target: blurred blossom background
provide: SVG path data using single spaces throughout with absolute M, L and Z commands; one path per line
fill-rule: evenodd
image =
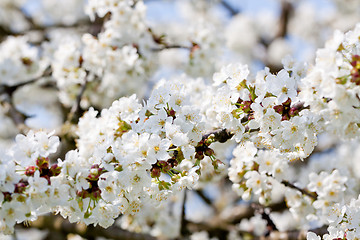
M 21 132 L 19 125 L 29 128 L 62 131 L 74 104 L 78 100 L 81 114 L 91 107 L 99 110 L 109 107 L 113 101 L 123 96 L 138 95 L 139 99 L 147 99 L 153 87 L 163 78 L 170 79 L 184 74 L 194 78 L 201 78 L 208 83 L 212 83 L 213 74 L 227 64 L 238 63 L 247 64 L 253 73 L 266 67 L 274 74 L 282 68 L 282 60 L 292 58 L 298 61 L 306 61 L 310 65 L 314 63 L 317 49 L 322 47 L 337 29 L 343 32 L 353 29 L 360 20 L 360 0 L 154 0 L 134 1 L 136 8 L 112 15 L 94 10 L 94 6 L 101 10 L 101 4 L 123 4 L 121 0 L 0 0 L 0 149 L 7 149 L 13 142 L 15 135 Z M 202 221 L 215 213 L 213 209 L 204 203 L 204 199 L 194 192 L 188 192 L 186 214 L 187 218 L 195 222 Z M 226 207 L 236 198 L 236 194 L 215 184 L 205 187 L 202 194 L 216 203 L 224 216 L 232 213 L 226 211 Z M 41 239 L 47 235 L 40 231 L 30 232 L 18 229 L 18 234 L 13 236 L 0 236 L 1 239 Z M 277 218 L 278 229 L 291 229 L 293 224 L 289 212 Z M 222 153 L 225 159 L 230 159 L 232 148 Z M 242 223 L 241 227 L 245 229 L 252 225 L 251 221 Z M 329 139 L 324 138 L 319 145 L 327 147 Z M 82 88 L 84 92 L 81 99 L 77 99 L 78 93 Z M 33 83 L 22 86 L 21 84 L 35 79 Z M 207 239 L 199 235 L 191 239 Z

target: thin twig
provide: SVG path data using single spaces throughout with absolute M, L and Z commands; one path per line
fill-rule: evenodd
M 162 44 L 162 47 L 158 48 L 153 48 L 150 50 L 155 51 L 161 51 L 167 49 L 186 49 L 191 50 L 191 47 L 180 45 L 173 44 L 175 45 L 167 44 Z
M 281 183 L 285 185 L 287 187 L 289 187 L 295 189 L 299 191 L 304 195 L 306 195 L 315 200 L 317 199 L 317 195 L 306 190 L 298 187 L 291 183 L 285 180 L 282 180 Z
M 218 212 L 217 208 L 216 208 L 211 200 L 206 196 L 202 190 L 195 190 L 195 191 L 201 199 L 215 211 L 216 214 Z
M 83 224 L 71 223 L 67 220 L 59 216 L 50 215 L 46 216 L 41 216 L 35 221 L 31 223 L 31 227 L 33 227 L 42 230 L 46 230 L 52 232 L 52 234 L 64 234 L 65 236 L 71 233 L 76 234 L 86 239 L 90 237 L 102 237 L 107 239 L 122 240 L 126 240 L 130 239 L 135 240 L 156 240 L 156 238 L 151 236 L 147 234 L 143 234 L 131 232 L 121 229 L 115 225 L 108 227 L 110 228 L 105 229 L 99 226 L 93 227 L 87 227 Z M 20 228 L 20 227 L 25 228 L 25 225 L 18 224 L 17 227 Z
M 29 129 L 25 124 L 25 120 L 31 116 L 28 116 L 18 110 L 13 103 L 12 98 L 9 96 L 7 96 L 3 99 L 2 99 L 1 103 L 5 109 L 5 114 L 10 118 L 21 133 L 26 133 Z
M 41 76 L 35 77 L 31 79 L 27 80 L 17 84 L 9 86 L 8 85 L 0 84 L 0 95 L 3 94 L 7 94 L 10 96 L 12 96 L 15 91 L 19 88 L 26 85 L 31 84 L 45 77 L 51 76 L 52 72 L 51 67 L 48 67 L 43 73 Z
M 202 140 L 205 140 L 212 135 L 214 136 L 214 140 L 218 142 L 223 143 L 230 139 L 231 139 L 234 134 L 229 131 L 226 129 L 219 129 L 221 130 L 216 130 L 207 134 L 205 134 L 202 138 Z
M 233 16 L 239 13 L 241 11 L 234 9 L 236 8 L 232 8 L 234 7 L 230 5 L 226 0 L 223 0 L 220 2 L 223 7 L 232 15 L 230 16 Z
M 52 75 L 51 74 L 51 69 L 49 68 L 44 71 L 43 75 L 40 76 L 11 86 L 4 85 L 0 85 L 0 95 L 1 97 L 0 102 L 4 107 L 6 111 L 6 115 L 10 118 L 22 134 L 28 131 L 29 129 L 25 124 L 26 119 L 30 117 L 23 113 L 18 110 L 15 105 L 13 101 L 13 95 L 17 89 L 18 89 L 23 86 L 34 83 L 35 82 L 44 77 Z
M 79 113 L 81 109 L 80 103 L 81 104 L 82 97 L 86 89 L 88 81 L 87 82 L 87 78 L 84 79 L 86 80 L 82 83 L 79 94 L 77 96 L 76 100 L 69 113 L 67 118 L 67 122 L 72 122 L 76 120 L 77 116 Z
M 184 193 L 183 202 L 182 206 L 181 219 L 181 225 L 180 232 L 181 236 L 185 236 L 188 235 L 187 225 L 186 214 L 186 210 L 185 212 L 186 205 L 187 191 L 185 188 Z
M 291 13 L 293 8 L 290 2 L 288 1 L 283 0 L 281 4 L 281 14 L 279 20 L 279 27 L 278 32 L 276 35 L 275 39 L 278 38 L 284 38 L 287 34 L 287 30 Z
M 269 236 L 273 231 L 278 231 L 278 229 L 268 213 L 265 208 L 265 207 L 260 204 L 252 203 L 251 206 L 256 210 L 254 211 L 258 213 L 261 215 L 262 219 L 266 221 L 267 223 L 267 231 L 265 234 L 265 236 Z M 268 207 L 267 209 L 269 209 Z

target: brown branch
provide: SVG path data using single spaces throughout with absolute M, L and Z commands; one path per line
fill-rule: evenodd
M 202 190 L 195 190 L 195 191 L 202 200 L 215 211 L 216 214 L 218 211 L 218 210 L 214 205 L 212 201 L 206 196 Z
M 275 38 L 284 38 L 287 34 L 287 30 L 289 21 L 293 8 L 290 2 L 285 0 L 283 0 L 281 4 L 281 13 L 279 21 L 279 28 Z
M 232 16 L 233 16 L 239 13 L 241 11 L 234 9 L 236 8 L 232 8 L 234 7 L 230 5 L 226 0 L 222 0 L 220 3 L 231 15 Z
M 306 235 L 308 231 L 313 232 L 321 236 L 327 233 L 327 226 L 322 226 L 324 227 L 308 230 L 296 230 L 282 231 L 284 232 L 278 231 L 273 231 L 267 236 L 262 236 L 260 237 L 254 236 L 253 232 L 243 231 L 239 231 L 235 225 L 231 225 L 225 224 L 221 222 L 205 223 L 201 223 L 189 222 L 188 224 L 190 229 L 194 232 L 202 231 L 206 231 L 212 236 L 218 237 L 220 240 L 227 239 L 226 237 L 230 231 L 236 231 L 240 234 L 250 237 L 249 239 L 256 240 L 281 240 L 279 239 L 288 240 L 306 240 Z
M 180 45 L 173 44 L 175 45 L 167 44 L 163 43 L 162 46 L 163 47 L 157 48 L 153 48 L 150 50 L 155 51 L 161 51 L 167 49 L 186 49 L 191 50 L 191 47 Z
M 80 106 L 82 98 L 83 95 L 86 89 L 88 81 L 87 82 L 87 78 L 84 79 L 86 80 L 82 83 L 79 94 L 77 95 L 76 100 L 69 113 L 67 118 L 67 122 L 76 122 L 80 116 L 81 106 Z
M 14 85 L 8 86 L 9 85 L 0 84 L 0 95 L 3 94 L 8 94 L 11 98 L 13 94 L 18 88 L 19 88 L 26 85 L 34 83 L 42 78 L 51 76 L 52 72 L 51 67 L 48 67 L 43 73 L 42 75 L 25 81 L 19 83 Z
M 307 232 L 313 232 L 317 234 L 318 235 L 322 236 L 327 233 L 327 226 L 322 226 L 324 227 L 314 229 L 306 230 L 296 230 L 283 232 L 275 231 L 271 233 L 268 237 L 264 238 L 260 238 L 260 239 L 269 240 L 275 239 L 280 240 L 305 240 L 306 238 Z
M 224 143 L 228 140 L 231 139 L 234 134 L 229 131 L 226 129 L 220 129 L 222 130 L 217 130 L 204 135 L 202 138 L 202 140 L 205 140 L 211 136 L 213 136 L 215 141 L 217 142 Z
M 276 34 L 275 34 L 274 38 L 273 38 L 269 40 L 264 39 L 260 39 L 260 43 L 267 49 L 271 44 L 273 42 L 277 39 L 286 37 L 290 18 L 293 11 L 293 7 L 291 3 L 290 2 L 286 0 L 282 0 L 281 3 L 281 12 L 278 25 L 279 27 Z M 274 63 L 269 62 L 268 59 L 263 59 L 264 64 L 268 67 L 269 67 L 271 73 L 275 74 L 280 71 L 284 67 L 280 64 Z
M 51 74 L 51 69 L 49 68 L 44 71 L 43 75 L 40 76 L 11 86 L 4 85 L 0 85 L 0 97 L 1 95 L 0 104 L 1 104 L 5 107 L 6 111 L 6 115 L 10 118 L 17 127 L 21 133 L 26 133 L 29 129 L 25 124 L 25 120 L 32 116 L 28 116 L 18 110 L 15 105 L 13 101 L 13 95 L 17 89 L 18 89 L 23 86 L 34 83 L 35 82 L 44 77 L 52 75 Z
M 184 194 L 182 206 L 181 219 L 181 223 L 180 232 L 181 236 L 186 236 L 190 233 L 189 232 L 187 228 L 186 212 L 185 211 L 186 206 L 187 190 L 184 190 Z
M 59 216 L 51 215 L 46 216 L 41 216 L 35 221 L 31 223 L 31 227 L 33 227 L 42 230 L 47 230 L 54 234 L 62 234 L 66 236 L 68 234 L 76 234 L 86 239 L 94 237 L 103 237 L 108 239 L 121 240 L 156 240 L 156 238 L 149 235 L 131 232 L 121 229 L 114 225 L 106 229 L 99 226 L 94 227 L 92 226 L 90 227 L 80 223 L 71 223 L 67 220 Z M 17 228 L 27 228 L 21 224 L 17 224 Z
M 299 191 L 304 195 L 308 196 L 316 201 L 317 197 L 316 193 L 312 193 L 308 191 L 305 189 L 300 188 L 289 182 L 285 180 L 282 180 L 281 183 L 285 185 L 287 187 L 289 187 L 295 189 Z
M 239 205 L 241 206 L 234 207 L 232 213 L 231 211 L 231 215 L 227 216 L 227 221 L 232 224 L 234 224 L 238 223 L 243 219 L 248 219 L 255 215 L 256 208 L 252 207 L 250 207 L 247 205 Z M 280 201 L 282 202 L 275 203 L 265 207 L 269 209 L 270 209 L 271 212 L 280 212 L 288 208 L 285 202 L 286 201 Z
M 18 110 L 13 103 L 11 96 L 6 95 L 0 102 L 0 103 L 5 109 L 5 115 L 6 115 L 10 118 L 21 133 L 26 133 L 29 129 L 25 124 L 25 120 L 31 116 L 28 116 Z
M 167 49 L 186 49 L 190 50 L 193 48 L 191 47 L 185 46 L 177 44 L 170 44 L 165 41 L 165 35 L 161 35 L 159 36 L 153 32 L 153 30 L 149 27 L 147 30 L 150 34 L 153 40 L 156 44 L 160 45 L 160 47 L 158 48 L 152 48 L 152 51 L 161 51 Z
M 269 214 L 266 210 L 267 210 L 265 207 L 260 204 L 256 204 L 254 203 L 250 205 L 254 208 L 257 213 L 261 215 L 262 219 L 266 221 L 267 223 L 267 231 L 265 235 L 265 236 L 269 236 L 273 231 L 278 231 L 278 229 L 275 224 L 271 218 Z

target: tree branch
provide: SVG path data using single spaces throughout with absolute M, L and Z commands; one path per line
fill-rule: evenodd
M 47 77 L 51 76 L 52 72 L 51 67 L 48 67 L 43 73 L 42 75 L 28 80 L 11 86 L 0 84 L 0 95 L 3 94 L 7 94 L 12 97 L 13 93 L 19 88 L 26 85 L 31 84 L 45 77 Z
M 282 180 L 281 183 L 283 184 L 287 187 L 289 187 L 295 189 L 299 191 L 304 195 L 306 195 L 315 200 L 317 199 L 317 195 L 314 193 L 312 193 L 304 189 L 300 188 L 289 182 L 285 180 Z
M 278 38 L 284 38 L 287 34 L 287 30 L 290 17 L 293 8 L 290 2 L 283 0 L 281 3 L 281 14 L 279 20 L 279 27 L 278 32 L 276 35 L 275 39 Z
M 162 44 L 162 47 L 158 48 L 152 48 L 152 51 L 161 51 L 167 49 L 186 49 L 191 50 L 191 47 L 189 47 L 181 45 L 173 44 L 175 45 L 167 44 Z
M 40 76 L 17 84 L 12 86 L 3 85 L 0 85 L 0 96 L 2 97 L 0 100 L 0 104 L 2 104 L 5 108 L 7 110 L 6 115 L 10 117 L 21 133 L 25 133 L 25 132 L 30 129 L 25 125 L 25 120 L 30 117 L 26 115 L 18 110 L 13 102 L 13 95 L 16 90 L 21 87 L 26 85 L 31 84 L 46 76 L 50 76 L 52 72 L 50 68 L 49 68 L 44 71 L 43 75 Z
M 230 5 L 226 0 L 222 0 L 220 3 L 231 15 L 232 16 L 233 16 L 239 13 L 241 11 L 234 9 L 236 8 L 232 8 L 234 7 Z
M 215 211 L 216 214 L 218 211 L 216 207 L 214 206 L 212 201 L 206 196 L 202 190 L 195 190 L 195 191 L 202 200 Z
M 71 233 L 76 234 L 82 237 L 87 239 L 91 237 L 103 237 L 108 239 L 121 240 L 156 240 L 156 238 L 149 235 L 131 232 L 121 229 L 114 225 L 106 229 L 99 226 L 94 227 L 92 226 L 90 227 L 80 223 L 70 223 L 68 220 L 64 219 L 61 216 L 49 215 L 47 216 L 41 216 L 35 221 L 31 223 L 31 227 L 33 227 L 42 230 L 47 230 L 54 234 L 61 234 L 66 235 Z M 17 227 L 27 228 L 21 224 L 17 224 Z
M 183 202 L 182 206 L 181 219 L 181 224 L 180 233 L 182 237 L 183 235 L 183 237 L 188 235 L 189 233 L 189 232 L 187 228 L 187 223 L 185 210 L 186 210 L 185 208 L 187 195 L 187 191 L 185 188 L 184 193 Z
M 80 116 L 81 106 L 80 107 L 82 97 L 86 89 L 88 81 L 87 82 L 87 78 L 84 79 L 86 80 L 82 83 L 79 94 L 77 95 L 76 100 L 69 113 L 67 118 L 67 122 L 73 122 L 77 120 Z
M 222 130 L 217 130 L 204 135 L 202 138 L 202 140 L 205 140 L 212 135 L 214 136 L 214 140 L 221 143 L 225 143 L 227 140 L 231 139 L 234 134 L 229 131 L 226 129 L 220 129 Z

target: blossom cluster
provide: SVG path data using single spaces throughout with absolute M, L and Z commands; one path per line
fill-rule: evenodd
M 303 86 L 301 89 L 301 99 L 307 104 L 311 106 L 312 112 L 322 118 L 327 131 L 343 138 L 353 138 L 359 136 L 359 126 L 360 118 L 358 109 L 360 105 L 359 92 L 360 87 L 359 74 L 359 47 L 360 25 L 357 25 L 355 29 L 346 33 L 346 34 L 336 31 L 332 40 L 327 42 L 326 47 L 317 51 L 316 63 L 308 75 L 302 80 Z
M 64 110 L 82 108 L 85 112 L 76 125 L 70 120 L 56 132 L 31 131 L 16 136 L 14 144 L 6 151 L 0 150 L 0 231 L 8 234 L 13 232 L 16 223 L 35 220 L 40 215 L 51 212 L 73 221 L 109 227 L 116 222 L 124 229 L 175 239 L 180 233 L 181 214 L 173 212 L 174 202 L 185 202 L 185 189 L 205 189 L 207 184 L 229 178 L 233 192 L 244 201 L 257 201 L 265 207 L 281 198 L 285 201 L 293 222 L 306 228 L 329 226 L 325 239 L 357 239 L 359 234 L 358 206 L 360 188 L 355 184 L 360 178 L 357 161 L 360 130 L 360 24 L 347 33 L 336 32 L 323 48 L 317 51 L 315 65 L 295 61 L 290 56 L 282 59 L 283 68 L 275 73 L 269 67 L 252 74 L 250 66 L 240 63 L 222 64 L 220 55 L 229 50 L 220 43 L 227 41 L 228 48 L 237 50 L 252 49 L 244 54 L 244 58 L 262 58 L 262 54 L 255 55 L 272 39 L 267 51 L 273 62 L 277 62 L 287 50 L 283 39 L 275 39 L 274 32 L 253 32 L 245 27 L 251 21 L 245 16 L 235 17 L 230 25 L 240 31 L 249 30 L 248 37 L 238 41 L 230 26 L 225 37 L 218 33 L 221 23 L 209 20 L 212 12 L 205 1 L 186 1 L 185 6 L 192 6 L 203 13 L 197 22 L 190 13 L 187 20 L 194 20 L 188 39 L 172 45 L 167 42 L 170 37 L 164 37 L 149 25 L 146 18 L 146 7 L 143 1 L 121 0 L 90 0 L 85 4 L 82 0 L 72 2 L 78 11 L 73 19 L 54 14 L 52 21 L 56 23 L 71 24 L 84 17 L 85 12 L 94 23 L 101 22 L 99 29 L 94 28 L 92 33 L 47 32 L 48 41 L 39 45 L 31 44 L 30 36 L 9 37 L 0 44 L 0 100 L 6 98 L 6 104 L 0 106 L 0 137 L 10 138 L 17 133 L 13 115 L 20 114 L 15 95 L 27 90 L 22 85 L 56 89 L 56 99 Z M 180 48 L 187 51 L 183 72 L 188 73 L 159 81 L 153 87 L 151 82 L 146 82 L 159 68 L 158 56 L 167 48 Z M 236 230 L 252 232 L 257 236 L 265 235 L 268 222 L 256 213 L 250 220 L 242 220 Z M 56 161 L 60 138 L 66 142 L 70 131 L 64 131 L 68 126 L 73 132 L 74 147 Z M 339 138 L 354 141 L 323 149 L 319 140 L 324 137 L 334 146 Z M 210 238 L 205 231 L 192 234 L 191 239 Z M 6 2 L 6 6 L 22 6 L 22 1 Z M 308 233 L 308 240 L 320 239 L 315 233 Z M 312 154 L 316 148 L 331 154 Z M 52 6 L 53 1 L 44 2 L 44 9 Z M 46 15 L 33 20 L 41 24 Z M 143 96 L 151 87 L 152 91 L 147 99 Z M 6 8 L 0 2 L 0 14 Z M 300 34 L 309 34 L 298 29 Z M 121 97 L 129 93 L 131 97 Z
M 359 239 L 359 228 L 360 224 L 358 216 L 359 212 L 359 198 L 354 198 L 347 204 L 337 203 L 333 203 L 331 212 L 329 212 L 327 219 L 329 225 L 328 230 L 329 233 L 324 235 L 322 239 Z M 320 240 L 321 237 L 312 232 L 308 232 L 307 237 L 308 240 Z
M 56 152 L 59 142 L 59 137 L 43 132 L 35 132 L 30 131 L 26 136 L 17 134 L 16 143 L 11 150 L 1 155 L 0 201 L 1 202 L 0 215 L 0 221 L 1 231 L 7 233 L 11 233 L 14 229 L 15 222 L 31 221 L 35 219 L 37 215 L 48 211 L 57 205 L 66 202 L 66 198 L 62 198 L 67 192 L 66 186 L 61 184 L 61 176 L 59 176 L 61 168 L 56 164 L 50 165 L 49 159 L 49 155 Z
M 141 96 L 144 89 L 137 86 L 145 84 L 145 80 L 150 74 L 155 63 L 151 49 L 156 45 L 145 23 L 145 13 L 146 7 L 141 1 L 135 4 L 130 1 L 123 1 L 120 3 L 108 3 L 103 6 L 98 1 L 90 1 L 87 6 L 88 13 L 93 21 L 96 15 L 104 19 L 104 29 L 98 34 L 94 36 L 88 33 L 84 34 L 80 39 L 77 35 L 70 35 L 58 43 L 56 35 L 53 41 L 47 44 L 46 47 L 50 53 L 49 55 L 52 59 L 53 76 L 60 91 L 60 100 L 67 106 L 71 106 L 75 100 L 82 87 L 86 84 L 86 88 L 82 104 L 85 107 L 90 105 L 101 107 L 109 107 L 114 100 L 131 92 L 136 93 Z M 97 12 L 91 12 L 94 8 Z
M 0 59 L 0 74 L 1 72 L 0 81 L 1 85 L 13 86 L 30 80 L 39 76 L 41 76 L 47 66 L 47 62 L 39 57 L 39 49 L 27 43 L 27 37 L 10 37 L 5 41 L 0 44 L 0 50 L 2 53 Z

